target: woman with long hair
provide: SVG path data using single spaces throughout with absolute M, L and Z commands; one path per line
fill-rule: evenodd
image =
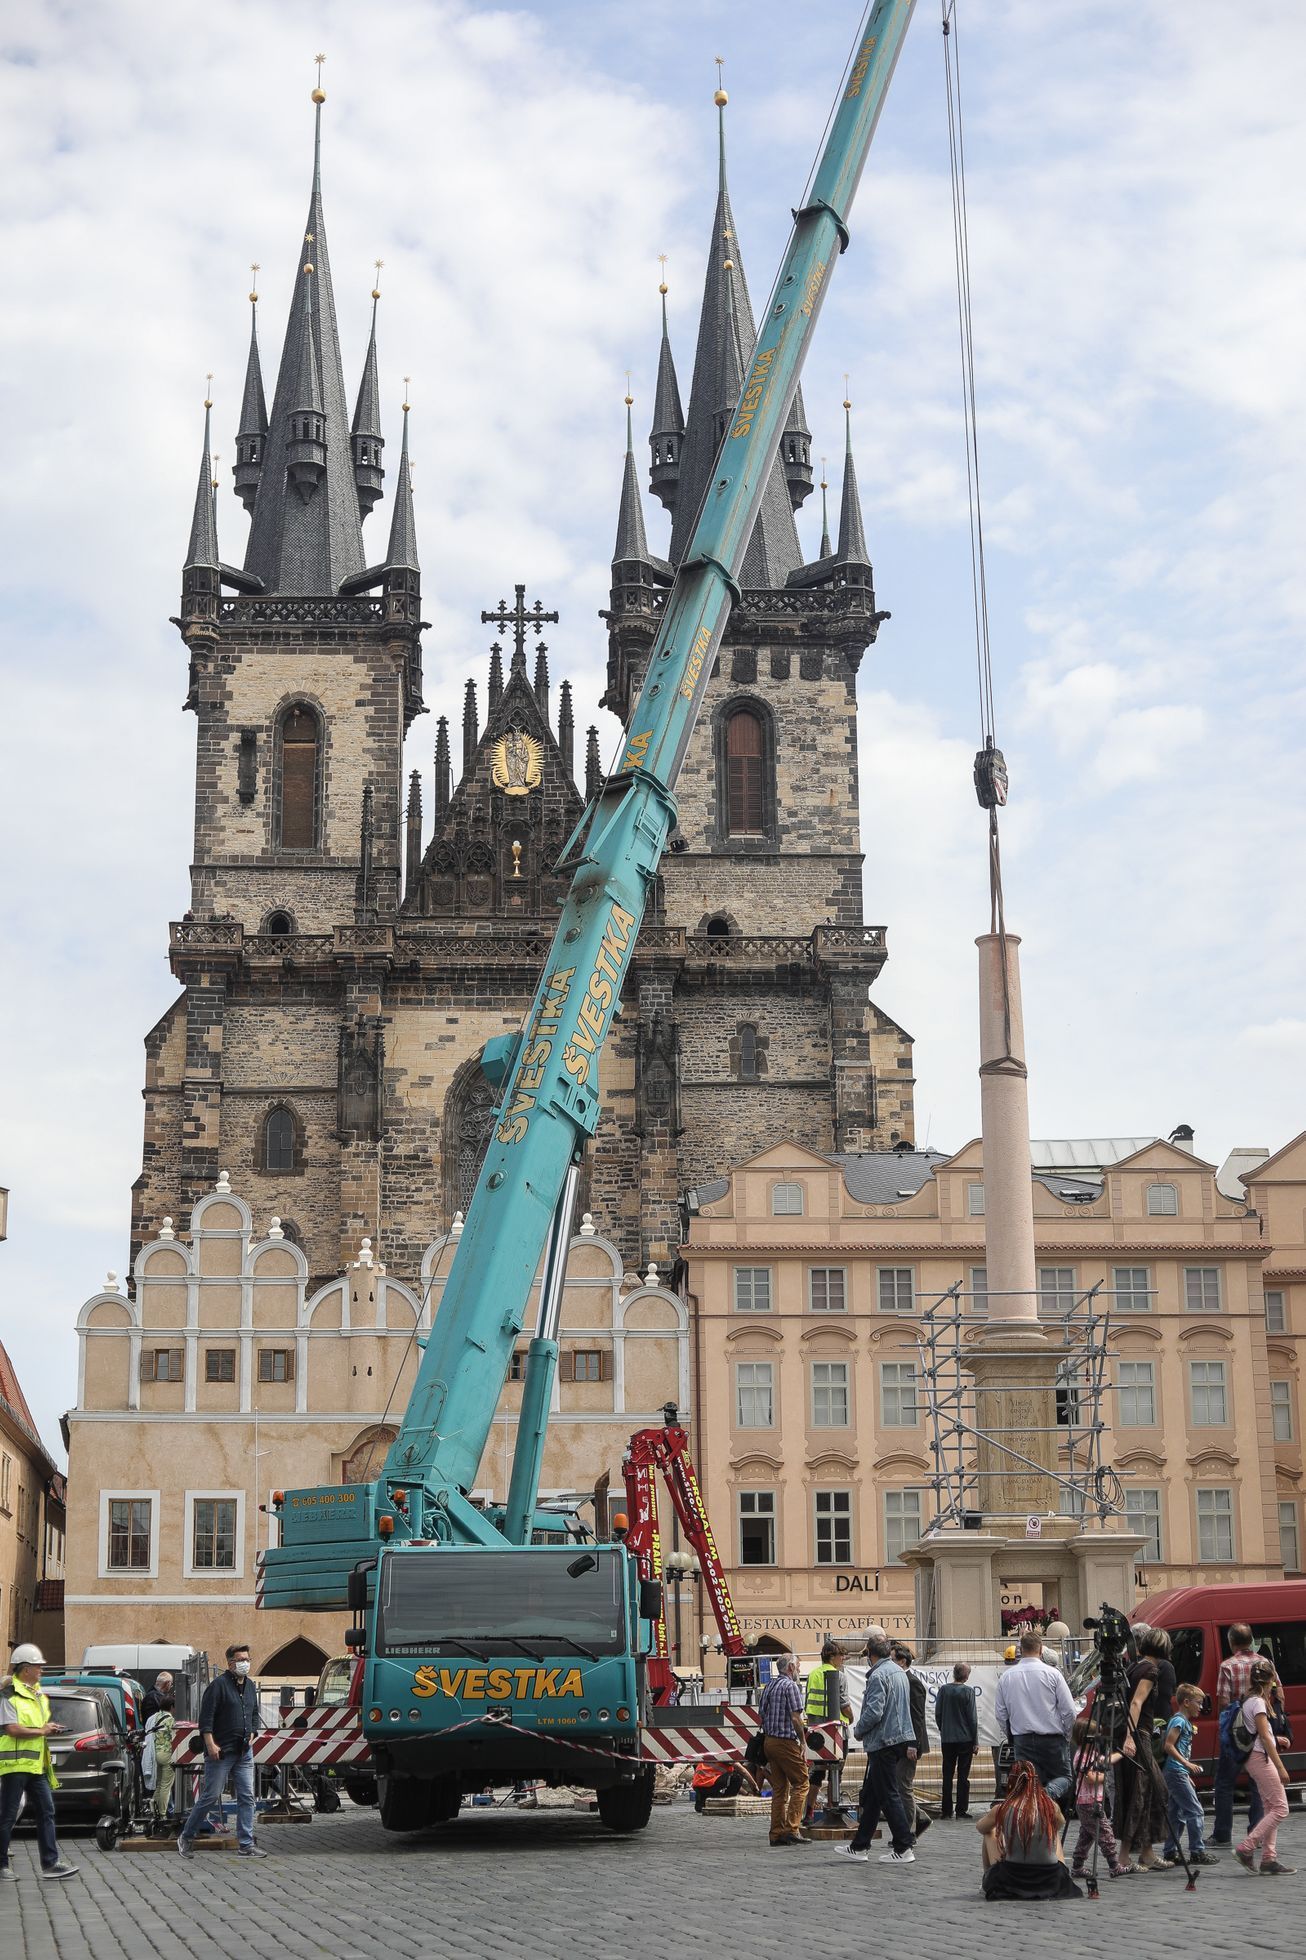
M 1062 1842 L 1063 1812 L 1044 1789 L 1033 1764 L 1019 1760 L 1012 1765 L 1005 1798 L 977 1821 L 983 1849 L 982 1889 L 987 1900 L 1052 1900 L 1084 1897 L 1066 1869 Z

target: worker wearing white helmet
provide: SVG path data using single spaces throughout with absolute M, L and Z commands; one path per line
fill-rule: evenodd
M 63 1731 L 51 1718 L 50 1702 L 40 1687 L 44 1658 L 38 1646 L 26 1641 L 14 1647 L 11 1658 L 12 1679 L 0 1696 L 0 1882 L 15 1877 L 9 1863 L 10 1838 L 25 1797 L 35 1819 L 42 1879 L 63 1879 L 77 1874 L 78 1868 L 62 1860 L 56 1837 L 53 1791 L 57 1786 L 48 1738 Z

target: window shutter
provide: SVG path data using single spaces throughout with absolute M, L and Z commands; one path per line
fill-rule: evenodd
M 600 1353 L 600 1381 L 609 1381 L 613 1380 L 613 1367 L 614 1359 L 613 1350 L 603 1349 Z
M 152 1350 L 142 1349 L 139 1356 L 139 1379 L 144 1382 L 152 1381 L 154 1377 L 154 1359 Z
M 180 1382 L 184 1377 L 184 1351 L 181 1347 L 169 1350 L 169 1380 Z
M 318 731 L 315 719 L 307 710 L 295 709 L 287 716 L 282 733 L 281 808 L 281 847 L 287 849 L 313 849 L 316 842 L 316 791 Z
M 574 1382 L 574 1360 L 571 1351 L 564 1351 L 559 1354 L 558 1367 L 558 1377 L 561 1382 Z
M 285 1351 L 285 1379 L 288 1383 L 294 1380 L 295 1370 L 295 1351 L 293 1347 Z

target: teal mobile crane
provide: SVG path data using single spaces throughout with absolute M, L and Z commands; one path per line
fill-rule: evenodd
M 662 1594 L 623 1543 L 543 1545 L 532 1542 L 579 1162 L 599 1119 L 599 1065 L 653 880 L 677 814 L 672 792 L 703 701 L 747 547 L 835 259 L 848 243 L 848 216 L 915 0 L 875 0 L 867 7 L 807 195 L 798 211 L 737 406 L 726 428 L 689 548 L 673 582 L 617 767 L 587 809 L 559 862 L 572 878 L 543 975 L 519 1035 L 488 1044 L 482 1066 L 501 1092 L 491 1139 L 398 1435 L 375 1483 L 290 1490 L 280 1503 L 281 1543 L 263 1554 L 261 1601 L 266 1608 L 354 1609 L 363 1731 L 377 1765 L 383 1823 L 401 1831 L 453 1818 L 465 1791 L 524 1777 L 594 1787 L 603 1820 L 615 1830 L 641 1829 L 650 1816 L 653 1770 L 640 1738 L 649 1707 L 645 1676 Z M 470 1497 L 541 1260 L 543 1269 L 506 1507 L 488 1515 Z

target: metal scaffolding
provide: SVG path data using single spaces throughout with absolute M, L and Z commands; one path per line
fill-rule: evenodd
M 1026 1436 L 1054 1435 L 1057 1443 L 1055 1468 L 995 1432 L 978 1427 L 976 1380 L 966 1363 L 979 1352 L 986 1358 L 985 1391 L 1028 1388 L 1026 1373 L 1005 1382 L 993 1368 L 1005 1358 L 1028 1360 L 1029 1349 L 976 1342 L 976 1336 L 1000 1295 L 965 1291 L 959 1281 L 922 1313 L 918 1342 L 920 1369 L 932 1433 L 930 1445 L 935 1514 L 927 1533 L 1009 1515 L 991 1505 L 983 1485 L 1022 1468 L 1056 1484 L 1060 1516 L 1105 1521 L 1123 1513 L 1123 1490 L 1115 1470 L 1103 1460 L 1103 1394 L 1109 1387 L 1110 1290 L 1100 1283 L 1049 1314 L 1040 1294 L 1040 1325 L 1059 1355 L 1054 1376 L 1056 1424 L 1024 1426 Z M 977 1460 L 980 1440 L 999 1467 L 982 1470 Z

